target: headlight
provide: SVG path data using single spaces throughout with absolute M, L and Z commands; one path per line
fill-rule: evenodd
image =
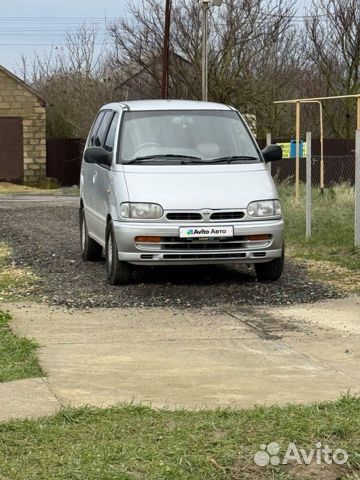
M 260 217 L 277 216 L 281 216 L 282 212 L 281 211 L 281 206 L 279 200 L 265 200 L 263 201 L 258 201 L 250 203 L 247 208 L 248 215 L 252 217 Z
M 120 214 L 123 218 L 146 219 L 156 219 L 161 218 L 163 214 L 163 210 L 161 206 L 157 204 L 149 203 L 137 203 L 125 202 L 120 205 Z

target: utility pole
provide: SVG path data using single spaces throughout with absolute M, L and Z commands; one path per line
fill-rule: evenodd
M 299 200 L 300 184 L 300 111 L 301 105 L 300 101 L 296 101 L 296 147 L 295 170 L 295 194 L 296 200 Z
M 165 25 L 164 29 L 163 50 L 163 59 L 162 82 L 162 86 L 161 91 L 163 100 L 168 98 L 169 80 L 169 43 L 170 33 L 171 11 L 171 0 L 166 0 L 165 13 Z
M 221 7 L 223 0 L 202 0 L 202 101 L 208 101 L 208 18 L 209 8 L 214 6 Z
M 209 2 L 203 0 L 202 5 L 202 100 L 207 102 L 208 98 L 208 16 Z

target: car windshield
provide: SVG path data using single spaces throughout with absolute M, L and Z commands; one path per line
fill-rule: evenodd
M 164 164 L 184 164 L 246 162 L 260 162 L 258 151 L 253 140 L 249 134 L 239 115 L 234 111 L 208 110 L 210 111 L 147 111 L 125 112 L 123 121 L 118 163 Z

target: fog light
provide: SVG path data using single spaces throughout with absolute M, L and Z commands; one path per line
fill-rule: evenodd
M 158 243 L 161 241 L 161 237 L 157 236 L 139 236 L 135 237 L 135 242 L 140 243 Z
M 247 236 L 247 239 L 251 241 L 255 241 L 268 240 L 271 238 L 271 235 L 267 234 L 260 234 L 256 235 L 251 235 Z

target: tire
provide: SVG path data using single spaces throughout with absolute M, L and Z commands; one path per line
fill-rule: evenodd
M 106 267 L 106 273 L 108 282 L 112 285 L 124 285 L 129 283 L 131 279 L 132 273 L 132 269 L 130 264 L 126 262 L 119 261 L 118 256 L 118 249 L 116 241 L 112 222 L 110 221 L 107 226 L 106 231 L 106 245 L 105 249 Z
M 84 261 L 98 261 L 102 259 L 102 246 L 97 243 L 96 241 L 89 237 L 88 232 L 85 216 L 84 209 L 80 208 L 79 212 L 80 234 L 80 240 L 81 254 Z
M 285 249 L 283 245 L 281 257 L 275 259 L 269 262 L 265 263 L 254 264 L 257 278 L 260 282 L 268 282 L 277 281 L 281 276 L 283 272 L 284 266 Z

